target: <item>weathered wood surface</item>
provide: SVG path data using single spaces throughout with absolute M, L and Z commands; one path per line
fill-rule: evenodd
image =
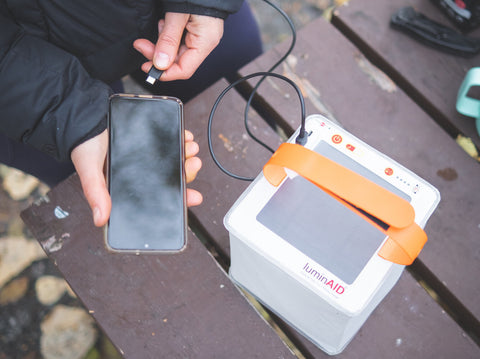
M 233 179 L 221 171 L 214 162 L 209 152 L 207 138 L 207 123 L 214 100 L 208 99 L 202 95 L 189 102 L 185 109 L 186 127 L 193 132 L 200 148 L 199 156 L 202 160 L 202 168 L 192 186 L 204 194 L 204 203 L 200 206 L 189 209 L 195 221 L 205 228 L 217 247 L 223 255 L 229 257 L 229 242 L 228 233 L 223 224 L 223 217 L 248 185 L 247 181 Z M 249 138 L 244 130 L 243 119 L 245 100 L 234 90 L 228 93 L 220 103 L 219 108 L 213 119 L 212 126 L 212 145 L 218 160 L 227 170 L 235 174 L 246 177 L 256 177 L 272 154 Z M 250 117 L 250 122 L 253 132 L 275 150 L 282 141 L 279 137 L 255 112 L 251 110 Z M 229 83 L 219 82 L 211 88 L 212 93 L 219 95 Z
M 401 32 L 390 27 L 389 23 L 391 15 L 399 9 L 405 6 L 413 6 L 415 10 L 434 20 L 456 30 L 456 28 L 431 1 L 419 0 L 400 0 L 378 1 L 357 0 L 349 2 L 349 6 L 341 7 L 332 21 L 352 36 L 356 42 L 362 43 L 362 51 L 368 52 L 374 55 L 380 66 L 390 73 L 420 105 L 429 111 L 437 121 L 443 124 L 454 133 L 458 131 L 470 137 L 480 147 L 480 138 L 475 128 L 474 119 L 459 114 L 455 108 L 457 93 L 465 75 L 469 68 L 480 66 L 480 54 L 467 58 L 445 53 L 423 44 Z M 473 37 L 480 38 L 480 27 L 467 35 Z

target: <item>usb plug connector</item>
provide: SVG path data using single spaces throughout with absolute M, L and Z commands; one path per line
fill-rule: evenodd
M 148 78 L 147 76 L 146 82 L 150 83 L 152 86 L 155 82 L 155 81 L 159 79 L 163 73 L 165 71 L 157 69 L 153 66 L 152 66 L 148 73 Z

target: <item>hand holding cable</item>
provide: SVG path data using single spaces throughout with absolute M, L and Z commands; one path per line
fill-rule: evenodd
M 152 66 L 159 70 L 163 70 L 162 81 L 169 81 L 190 78 L 195 72 L 200 65 L 219 43 L 223 35 L 224 19 L 207 16 L 168 12 L 165 16 L 165 19 L 160 20 L 158 24 L 159 35 L 157 43 L 155 45 L 147 39 L 137 39 L 133 45 L 135 49 L 141 53 L 149 60 L 142 65 L 142 70 L 148 73 Z

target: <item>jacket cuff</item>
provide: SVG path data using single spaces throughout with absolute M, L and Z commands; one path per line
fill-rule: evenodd
M 69 150 L 68 151 L 68 159 L 71 158 L 71 152 L 79 145 L 100 134 L 106 129 L 107 129 L 107 120 L 106 115 L 97 125 L 97 126 L 92 129 L 87 133 L 73 142 Z M 63 159 L 67 161 L 67 158 Z
M 189 3 L 174 3 L 168 2 L 164 4 L 164 8 L 165 12 L 171 12 L 192 14 L 209 16 L 224 19 L 228 18 L 229 12 L 212 8 L 205 7 Z

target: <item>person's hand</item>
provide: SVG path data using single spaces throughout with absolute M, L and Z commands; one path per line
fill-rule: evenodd
M 109 218 L 111 210 L 111 199 L 106 184 L 104 172 L 104 167 L 108 146 L 108 133 L 106 129 L 99 135 L 90 139 L 79 145 L 72 151 L 71 158 L 74 165 L 79 176 L 84 194 L 91 209 L 93 214 L 93 219 L 96 226 L 100 227 L 106 224 Z M 189 183 L 194 180 L 202 165 L 201 160 L 195 156 L 198 152 L 199 148 L 191 132 L 185 130 L 185 163 L 186 181 Z M 186 196 L 187 202 L 187 206 L 195 206 L 201 204 L 203 197 L 198 191 L 191 189 L 187 189 Z
M 154 62 L 156 68 L 166 71 L 161 76 L 161 81 L 167 81 L 190 78 L 205 59 L 218 44 L 223 36 L 223 30 L 224 20 L 216 17 L 167 12 L 163 20 L 158 22 L 159 36 L 156 45 L 145 39 L 138 39 L 133 43 L 134 48 L 145 56 L 149 61 L 142 64 L 142 71 L 148 72 Z
M 74 148 L 71 154 L 71 158 L 81 182 L 82 188 L 93 214 L 94 224 L 99 227 L 105 225 L 109 218 L 111 210 L 111 199 L 106 184 L 104 172 L 104 167 L 108 146 L 108 133 L 106 129 L 100 134 L 86 141 Z

